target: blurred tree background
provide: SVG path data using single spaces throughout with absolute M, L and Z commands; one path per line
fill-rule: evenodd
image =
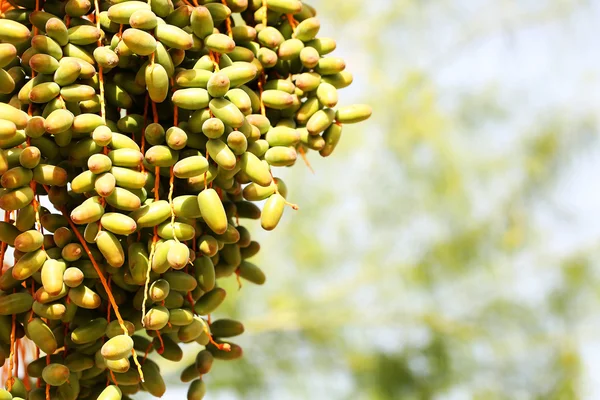
M 595 185 L 599 164 L 600 54 L 596 43 L 600 4 L 584 0 L 312 0 L 322 21 L 321 35 L 338 39 L 336 55 L 345 58 L 356 82 L 341 94 L 342 104 L 369 103 L 374 107 L 373 119 L 356 126 L 346 126 L 341 144 L 328 160 L 310 155 L 315 174 L 302 166 L 277 172 L 289 185 L 290 200 L 300 205 L 298 213 L 288 208 L 281 225 L 272 233 L 261 232 L 259 224 L 251 228 L 263 247 L 256 261 L 268 274 L 266 286 L 244 285 L 239 296 L 235 280 L 223 282 L 230 295 L 222 315 L 233 315 L 245 323 L 247 332 L 236 341 L 245 348 L 242 362 L 219 362 L 207 378 L 210 399 L 573 399 L 600 398 L 600 383 L 595 377 L 600 351 L 598 315 L 600 280 L 598 264 L 600 228 L 600 192 Z M 179 372 L 165 363 L 169 384 L 177 385 Z M 183 398 L 185 386 L 171 388 L 166 398 Z

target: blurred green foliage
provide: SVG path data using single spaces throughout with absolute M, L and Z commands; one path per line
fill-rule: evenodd
M 244 286 L 239 292 L 234 278 L 224 283 L 230 295 L 222 314 L 242 319 L 248 332 L 237 341 L 246 349 L 243 361 L 218 364 L 207 378 L 209 398 L 280 399 L 577 399 L 585 397 L 587 325 L 598 307 L 600 280 L 596 260 L 599 249 L 593 238 L 574 237 L 572 246 L 563 246 L 553 227 L 569 227 L 569 218 L 557 203 L 555 192 L 579 155 L 597 148 L 598 122 L 594 108 L 548 100 L 540 106 L 526 97 L 553 99 L 547 88 L 534 81 L 514 84 L 515 70 L 502 75 L 481 60 L 494 55 L 476 53 L 485 42 L 531 40 L 520 33 L 547 28 L 569 31 L 587 13 L 598 19 L 598 8 L 585 1 L 566 0 L 515 2 L 507 0 L 312 1 L 324 22 L 321 34 L 339 39 L 337 54 L 346 58 L 356 83 L 341 96 L 344 105 L 362 101 L 373 105 L 374 115 L 368 123 L 345 127 L 342 143 L 330 159 L 309 158 L 316 174 L 301 166 L 278 173 L 289 185 L 291 201 L 301 205 L 298 213 L 288 209 L 280 227 L 272 233 L 261 232 L 259 225 L 250 228 L 263 247 L 257 260 L 269 276 L 265 287 Z M 529 56 L 511 46 L 518 63 L 527 64 Z M 549 40 L 543 30 L 532 37 L 536 44 Z M 176 386 L 179 374 L 172 369 L 171 383 Z M 577 82 L 578 76 L 553 77 Z

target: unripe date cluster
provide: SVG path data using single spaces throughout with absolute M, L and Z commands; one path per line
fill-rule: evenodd
M 337 48 L 334 39 L 318 37 L 320 25 L 313 7 L 298 0 L 149 1 L 35 0 L 5 0 L 0 20 L 0 207 L 6 215 L 0 223 L 0 261 L 11 259 L 0 275 L 0 364 L 8 364 L 9 377 L 0 399 L 126 399 L 141 390 L 160 398 L 167 390 L 157 363 L 146 356 L 153 352 L 176 363 L 184 358 L 181 343 L 196 343 L 199 347 L 195 362 L 182 368 L 181 380 L 189 383 L 188 400 L 201 400 L 207 388 L 202 377 L 210 371 L 214 360 L 233 360 L 242 356 L 241 347 L 227 340 L 245 331 L 240 321 L 210 318 L 228 295 L 218 280 L 232 276 L 261 286 L 266 280 L 263 271 L 250 260 L 261 248 L 241 222 L 256 219 L 266 231 L 276 228 L 286 207 L 298 208 L 287 201 L 286 183 L 272 175 L 277 167 L 290 167 L 312 150 L 327 158 L 341 139 L 343 124 L 361 122 L 372 115 L 369 105 L 338 106 L 338 91 L 353 83 L 344 61 L 330 54 Z M 26 374 L 17 378 L 13 372 L 19 342 L 26 336 L 42 353 L 25 367 Z

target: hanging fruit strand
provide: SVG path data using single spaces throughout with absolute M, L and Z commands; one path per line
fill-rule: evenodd
M 338 106 L 338 92 L 353 82 L 344 60 L 331 54 L 337 48 L 334 39 L 319 37 L 320 23 L 312 6 L 298 0 L 212 1 L 185 0 L 177 5 L 165 0 L 103 2 L 88 0 L 22 2 L 17 11 L 5 0 L 0 4 L 0 71 L 0 199 L 0 209 L 6 213 L 0 224 L 0 310 L 6 353 L 3 372 L 8 388 L 26 388 L 28 398 L 88 398 L 121 399 L 142 390 L 158 398 L 167 392 L 161 370 L 148 354 L 156 348 L 159 357 L 176 360 L 183 351 L 182 344 L 199 345 L 198 358 L 211 361 L 185 370 L 189 399 L 201 399 L 212 360 L 233 360 L 243 356 L 242 348 L 229 340 L 245 332 L 242 322 L 218 317 L 228 296 L 224 280 L 235 279 L 238 289 L 249 282 L 260 286 L 267 281 L 264 271 L 252 261 L 261 248 L 246 225 L 253 220 L 268 232 L 279 226 L 287 207 L 295 208 L 284 182 L 275 176 L 278 168 L 294 166 L 301 157 L 312 172 L 308 152 L 330 157 L 342 138 L 342 125 L 360 122 L 371 116 L 369 105 Z M 36 345 L 36 355 L 45 354 L 45 362 L 35 360 L 25 366 L 28 339 Z M 18 379 L 19 375 L 38 378 L 34 389 Z M 4 266 L 4 258 L 14 254 L 14 263 Z

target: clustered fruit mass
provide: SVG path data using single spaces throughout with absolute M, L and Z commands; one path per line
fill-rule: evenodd
M 242 323 L 229 319 L 211 320 L 210 316 L 227 296 L 217 279 L 233 276 L 261 285 L 266 279 L 260 268 L 248 261 L 261 248 L 239 221 L 243 219 L 259 220 L 265 230 L 275 229 L 287 205 L 285 183 L 272 175 L 272 167 L 290 167 L 310 149 L 329 157 L 340 139 L 343 124 L 364 121 L 372 112 L 367 104 L 336 108 L 339 90 L 353 83 L 342 59 L 328 55 L 337 47 L 333 39 L 316 37 L 321 26 L 312 7 L 297 0 L 176 1 L 0 0 L 0 208 L 6 212 L 0 227 L 0 266 L 13 253 L 14 262 L 5 267 L 0 277 L 0 361 L 4 366 L 6 390 L 0 388 L 0 399 L 125 399 L 141 390 L 160 398 L 166 390 L 158 365 L 146 356 L 154 351 L 170 361 L 183 359 L 180 343 L 197 343 L 202 346 L 194 363 L 184 368 L 180 379 L 189 383 L 188 399 L 201 399 L 206 391 L 202 376 L 210 371 L 214 359 L 233 360 L 242 355 L 240 346 L 223 340 L 243 333 Z M 33 360 L 23 353 L 31 339 Z M 266 200 L 261 210 L 254 202 Z

